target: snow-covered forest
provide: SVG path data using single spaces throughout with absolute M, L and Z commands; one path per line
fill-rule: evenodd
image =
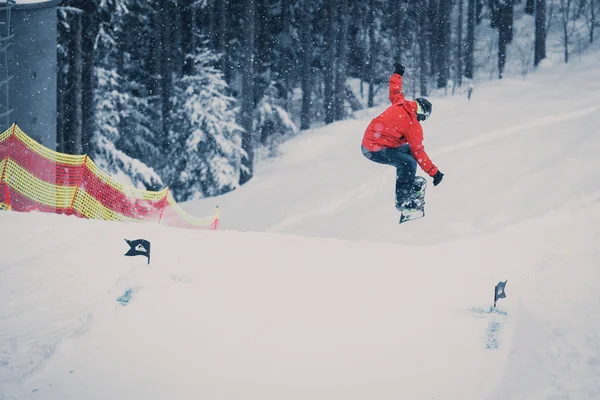
M 432 0 L 420 2 L 402 0 L 64 0 L 59 8 L 58 48 L 58 150 L 69 153 L 89 153 L 104 168 L 116 175 L 126 175 L 137 186 L 153 189 L 170 185 L 179 201 L 229 192 L 252 178 L 256 159 L 277 154 L 278 145 L 302 129 L 349 118 L 355 110 L 374 105 L 398 59 L 407 67 L 405 90 L 409 96 L 454 95 L 467 93 L 481 80 L 498 79 L 511 73 L 525 74 L 545 60 L 547 46 L 559 46 L 564 63 L 597 39 L 599 0 Z

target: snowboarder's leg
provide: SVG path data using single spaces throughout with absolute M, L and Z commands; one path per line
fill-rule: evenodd
M 410 145 L 406 144 L 396 148 L 388 148 L 373 152 L 368 152 L 363 147 L 363 154 L 369 159 L 377 163 L 390 165 L 396 167 L 396 187 L 395 191 L 396 203 L 396 208 L 400 209 L 401 204 L 413 194 L 413 185 L 415 178 L 417 163 L 410 151 Z
M 395 152 L 394 157 L 396 161 L 395 165 L 397 169 L 396 172 L 396 188 L 395 192 L 396 198 L 396 208 L 400 210 L 402 209 L 405 202 L 413 197 L 414 189 L 414 185 L 417 163 L 416 161 L 410 152 L 408 145 L 397 148 Z

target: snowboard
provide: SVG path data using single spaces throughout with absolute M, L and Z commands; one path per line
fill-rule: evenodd
M 412 196 L 404 202 L 404 204 L 409 203 L 410 207 L 400 207 L 401 215 L 400 214 L 399 224 L 424 217 L 425 215 L 424 207 L 425 203 L 425 192 L 427 184 L 426 179 L 420 176 L 416 176 L 413 185 Z

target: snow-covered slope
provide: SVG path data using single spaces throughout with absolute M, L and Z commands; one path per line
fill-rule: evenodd
M 600 366 L 598 276 L 600 205 L 594 201 L 532 221 L 516 224 L 502 232 L 428 246 L 408 246 L 380 243 L 355 243 L 333 239 L 315 239 L 275 234 L 187 231 L 144 225 L 124 225 L 48 215 L 0 214 L 0 223 L 12 231 L 4 238 L 0 276 L 0 398 L 85 399 L 197 399 L 409 398 L 414 399 L 497 399 L 598 398 Z M 154 247 L 150 267 L 145 259 L 122 257 L 127 248 L 123 238 L 148 238 Z M 499 302 L 499 313 L 489 313 L 495 283 L 508 278 L 507 299 Z M 131 289 L 131 301 L 125 307 L 116 300 Z
M 600 54 L 593 53 L 577 64 L 543 69 L 526 81 L 508 80 L 477 89 L 471 102 L 458 98 L 434 99 L 434 115 L 426 124 L 426 149 L 446 175 L 440 187 L 428 187 L 426 218 L 399 226 L 393 204 L 393 169 L 369 163 L 359 152 L 363 128 L 378 110 L 369 110 L 360 118 L 306 133 L 285 145 L 283 157 L 260 165 L 255 180 L 235 193 L 184 205 L 190 211 L 203 216 L 219 203 L 225 231 L 199 232 L 152 226 L 88 221 L 53 215 L 0 212 L 0 399 L 424 399 L 574 399 L 600 399 L 600 303 L 598 293 L 600 250 Z M 141 258 L 122 257 L 128 248 L 123 239 L 146 238 L 152 242 L 152 264 Z M 507 299 L 500 300 L 498 310 L 490 313 L 494 284 L 507 279 Z M 116 300 L 130 289 L 131 298 L 126 306 Z
M 379 113 L 381 109 L 365 111 L 364 119 L 343 121 L 302 135 L 284 146 L 282 158 L 260 165 L 253 183 L 233 193 L 188 205 L 186 210 L 203 216 L 220 204 L 224 229 L 295 233 L 310 236 L 327 236 L 355 240 L 385 241 L 424 244 L 492 231 L 524 219 L 538 218 L 555 209 L 597 194 L 600 189 L 600 163 L 596 160 L 600 150 L 600 142 L 597 138 L 600 131 L 600 51 L 591 53 L 580 62 L 543 69 L 524 80 L 508 79 L 477 88 L 470 102 L 465 98 L 432 99 L 434 110 L 431 119 L 424 123 L 426 150 L 445 175 L 443 183 L 433 188 L 430 179 L 427 191 L 427 218 L 398 229 L 394 222 L 398 215 L 393 205 L 394 191 L 394 169 L 369 162 L 359 151 L 362 134 L 371 117 Z

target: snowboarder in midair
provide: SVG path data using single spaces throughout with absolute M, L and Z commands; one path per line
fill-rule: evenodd
M 400 211 L 419 207 L 413 203 L 415 190 L 419 190 L 415 184 L 416 164 L 433 179 L 433 185 L 437 186 L 444 176 L 432 162 L 426 153 L 423 144 L 423 132 L 420 122 L 426 120 L 431 115 L 432 105 L 427 99 L 417 98 L 413 101 L 405 99 L 402 89 L 402 79 L 405 69 L 403 65 L 395 62 L 395 70 L 390 79 L 389 90 L 389 97 L 392 104 L 381 114 L 372 120 L 365 132 L 362 143 L 362 153 L 373 162 L 394 166 L 397 170 L 396 181 L 396 208 Z

